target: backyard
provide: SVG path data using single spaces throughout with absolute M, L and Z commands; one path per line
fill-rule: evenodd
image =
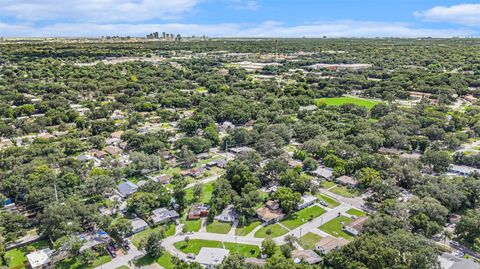
M 176 224 L 172 223 L 167 225 L 158 226 L 154 228 L 148 228 L 145 230 L 136 234 L 132 237 L 132 244 L 136 246 L 138 248 L 140 244 L 142 241 L 146 241 L 150 234 L 154 232 L 159 232 L 163 230 L 164 237 L 168 237 L 174 235 L 175 233 L 175 225 Z
M 358 196 L 358 194 L 359 194 L 357 190 L 346 188 L 348 187 L 341 186 L 337 186 L 328 190 L 331 192 L 348 198 L 352 198 Z
M 25 267 L 24 265 L 28 262 L 26 256 L 29 253 L 34 251 L 43 249 L 52 246 L 46 240 L 42 240 L 28 245 L 23 247 L 13 249 L 6 252 L 4 257 L 9 268 L 16 268 L 20 269 Z

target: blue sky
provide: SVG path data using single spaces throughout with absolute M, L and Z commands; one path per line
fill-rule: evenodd
M 480 1 L 435 0 L 264 0 L 73 0 L 0 0 L 0 36 L 87 36 L 120 35 L 143 36 L 152 31 L 179 33 L 183 35 L 198 35 L 240 37 L 320 37 L 325 35 L 332 37 L 366 37 L 389 36 L 407 37 L 430 36 L 439 37 L 462 36 L 480 36 Z

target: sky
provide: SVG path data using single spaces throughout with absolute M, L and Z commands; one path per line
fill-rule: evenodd
M 7 37 L 97 37 L 109 35 L 129 36 L 143 36 L 154 31 L 179 34 L 183 36 L 204 35 L 211 37 L 391 37 L 465 37 L 480 36 L 480 1 L 434 0 L 0 0 L 0 36 Z

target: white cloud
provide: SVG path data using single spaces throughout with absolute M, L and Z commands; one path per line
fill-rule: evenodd
M 229 0 L 227 1 L 231 2 L 233 8 L 239 10 L 249 10 L 254 11 L 258 10 L 259 6 L 257 1 L 255 0 Z
M 448 7 L 442 6 L 437 6 L 432 8 L 425 11 L 415 12 L 414 15 L 427 21 L 438 22 L 445 22 L 458 24 L 470 26 L 480 26 L 480 4 L 461 4 Z
M 186 13 L 191 12 L 197 4 L 203 0 L 0 0 L 0 14 L 4 16 L 11 16 L 15 18 L 19 21 L 50 21 L 61 20 L 69 22 L 134 22 L 146 21 L 154 19 L 167 19 L 178 18 Z
M 194 24 L 172 23 L 163 24 L 127 23 L 120 24 L 70 23 L 61 23 L 40 27 L 29 24 L 14 25 L 0 24 L 0 35 L 7 36 L 39 36 L 43 37 L 60 36 L 92 37 L 106 35 L 121 35 L 142 36 L 153 31 L 179 33 L 184 36 L 197 35 L 206 35 L 212 37 L 321 37 L 325 35 L 329 37 L 423 37 L 427 36 L 436 37 L 469 36 L 477 36 L 479 32 L 469 29 L 454 28 L 448 29 L 417 28 L 407 24 L 360 21 L 346 21 L 318 22 L 292 26 L 287 26 L 279 22 L 268 21 L 260 24 L 225 23 L 221 24 Z

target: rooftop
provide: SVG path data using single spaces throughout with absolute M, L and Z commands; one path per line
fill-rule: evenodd
M 217 265 L 221 263 L 229 254 L 229 250 L 218 248 L 212 248 L 204 247 L 202 248 L 201 248 L 199 253 L 196 257 L 196 262 L 197 262 L 204 265 Z

